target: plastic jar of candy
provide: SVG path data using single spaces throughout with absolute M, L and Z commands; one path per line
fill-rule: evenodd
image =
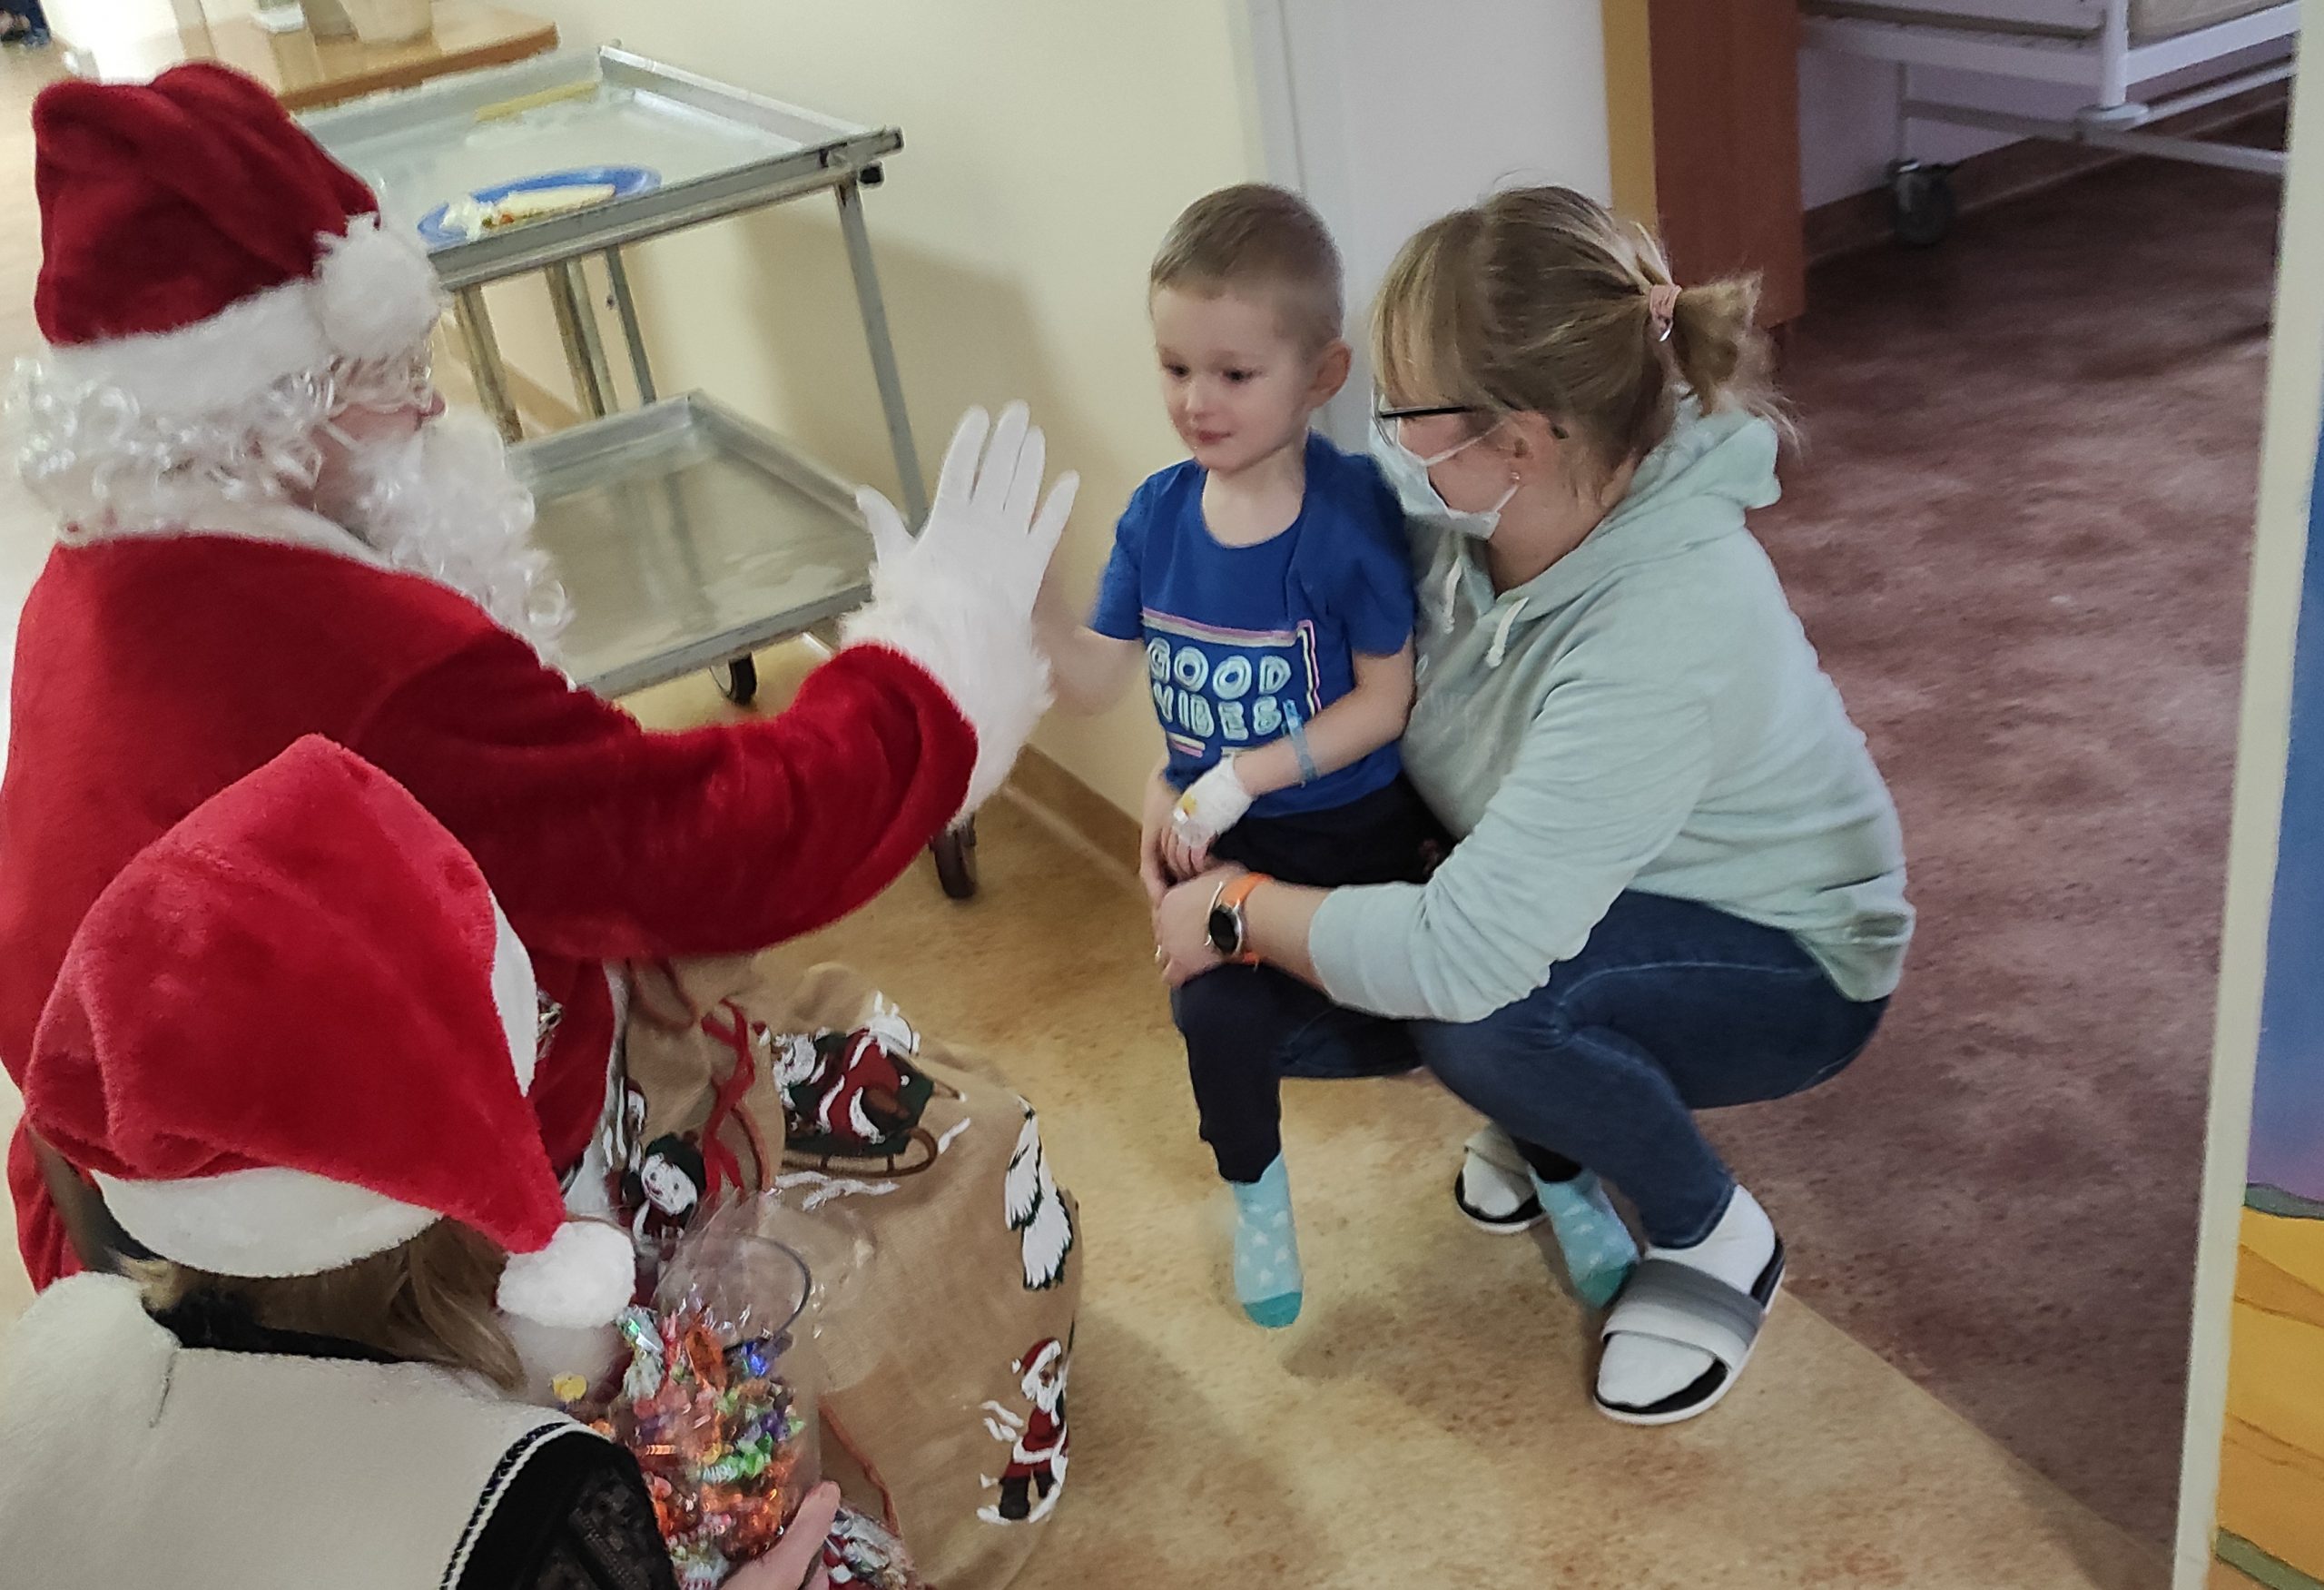
M 747 1234 L 704 1231 L 683 1241 L 660 1279 L 653 1308 L 630 1309 L 619 1325 L 632 1358 L 608 1415 L 609 1433 L 636 1455 L 681 1585 L 716 1586 L 733 1567 L 769 1550 L 820 1475 L 815 1376 L 806 1315 L 812 1282 L 803 1259 L 781 1243 Z

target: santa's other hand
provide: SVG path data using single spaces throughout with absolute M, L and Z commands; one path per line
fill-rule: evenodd
M 874 544 L 873 602 L 843 626 L 849 645 L 881 645 L 912 658 L 945 690 L 976 733 L 979 751 L 961 814 L 963 817 L 997 790 L 1050 699 L 1049 669 L 1033 637 L 1032 611 L 1043 578 L 1070 513 L 1078 477 L 1066 472 L 1042 499 L 1046 440 L 1021 403 L 1011 403 L 994 424 L 980 409 L 970 409 L 957 428 L 940 474 L 935 500 L 917 538 L 909 536 L 893 504 L 866 487 L 856 499 Z

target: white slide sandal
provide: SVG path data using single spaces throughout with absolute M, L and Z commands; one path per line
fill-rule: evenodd
M 1695 1417 L 1717 1405 L 1732 1388 L 1748 1360 L 1783 1277 L 1786 1251 L 1778 1236 L 1769 1260 L 1747 1293 L 1697 1269 L 1669 1259 L 1649 1256 L 1640 1264 L 1602 1323 L 1601 1343 L 1620 1334 L 1633 1334 L 1691 1348 L 1712 1356 L 1712 1366 L 1689 1386 L 1642 1408 L 1612 1404 L 1592 1391 L 1599 1411 L 1615 1421 L 1638 1426 L 1667 1425 Z
M 1462 1165 L 1453 1186 L 1453 1200 L 1462 1216 L 1479 1230 L 1493 1235 L 1517 1235 L 1540 1224 L 1547 1218 L 1526 1166 L 1512 1140 L 1499 1128 L 1488 1125 L 1467 1140 Z

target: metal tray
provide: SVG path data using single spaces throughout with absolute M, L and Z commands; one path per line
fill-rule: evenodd
M 662 184 L 649 192 L 433 250 L 430 256 L 446 285 L 455 290 L 532 271 L 853 180 L 903 144 L 901 131 L 862 126 L 729 87 L 617 49 L 549 54 L 513 65 L 446 77 L 407 92 L 379 95 L 304 117 L 304 125 L 333 155 L 374 187 L 389 222 L 411 229 L 433 207 L 481 188 L 552 171 L 595 165 L 640 164 L 658 172 Z
M 613 697 L 735 659 L 848 612 L 868 597 L 872 544 L 854 507 L 852 488 L 754 425 L 695 392 L 597 420 L 512 449 L 512 462 L 539 503 L 537 537 L 556 560 L 576 613 L 561 643 L 562 665 L 591 690 Z

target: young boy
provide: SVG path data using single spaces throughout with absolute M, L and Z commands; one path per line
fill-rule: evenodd
M 1347 379 L 1339 259 L 1323 222 L 1295 194 L 1255 183 L 1213 193 L 1179 216 L 1151 268 L 1149 302 L 1166 408 L 1191 458 L 1146 480 L 1123 513 L 1091 620 L 1085 627 L 1045 600 L 1042 627 L 1065 706 L 1093 712 L 1119 696 L 1143 662 L 1167 748 L 1146 806 L 1141 871 L 1152 894 L 1223 860 L 1275 878 L 1320 886 L 1420 880 L 1436 826 L 1403 775 L 1396 748 L 1413 697 L 1414 603 L 1400 507 L 1374 464 L 1310 433 L 1311 419 Z M 1278 1085 L 1286 1047 L 1336 1014 L 1324 994 L 1273 969 L 1243 964 L 1218 969 L 1173 995 L 1205 1137 L 1237 1202 L 1234 1271 L 1237 1299 L 1257 1324 L 1278 1328 L 1297 1318 L 1303 1289 L 1279 1132 Z

